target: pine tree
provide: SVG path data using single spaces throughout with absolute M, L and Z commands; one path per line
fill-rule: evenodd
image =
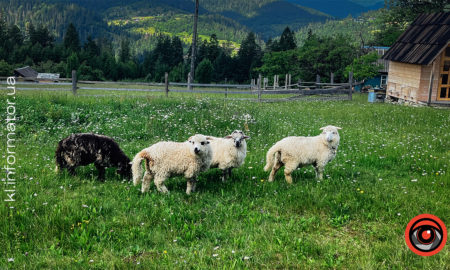
M 278 43 L 279 45 L 279 51 L 285 51 L 294 49 L 297 47 L 296 44 L 294 34 L 295 33 L 291 31 L 289 27 L 286 27 L 282 34 Z
M 120 47 L 120 51 L 119 56 L 120 62 L 126 63 L 127 62 L 131 59 L 130 44 L 129 40 L 127 39 L 122 39 Z
M 239 82 L 248 81 L 251 77 L 251 70 L 256 67 L 260 65 L 262 54 L 260 46 L 256 42 L 256 37 L 254 33 L 250 32 L 242 43 L 240 49 L 238 53 L 237 61 L 238 63 L 236 75 L 236 80 Z
M 64 44 L 64 46 L 68 52 L 79 52 L 81 47 L 80 44 L 79 34 L 78 33 L 75 27 L 72 23 L 70 23 L 66 31 L 63 42 Z

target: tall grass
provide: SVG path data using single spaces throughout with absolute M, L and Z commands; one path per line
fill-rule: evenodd
M 95 269 L 254 268 L 272 268 L 425 269 L 446 269 L 450 264 L 449 246 L 433 257 L 419 257 L 408 249 L 404 240 L 404 230 L 410 219 L 419 214 L 428 213 L 438 216 L 450 226 L 449 166 L 450 154 L 450 111 L 430 108 L 416 108 L 383 104 L 368 104 L 365 96 L 356 96 L 354 101 L 272 103 L 268 104 L 208 98 L 203 99 L 147 97 L 143 98 L 75 97 L 59 93 L 18 92 L 17 109 L 20 119 L 17 130 L 17 201 L 0 208 L 2 219 L 0 223 L 1 269 Z M 222 136 L 240 128 L 250 136 L 247 159 L 242 167 L 233 171 L 232 179 L 225 183 L 221 183 L 219 170 L 212 170 L 200 175 L 197 194 L 185 195 L 185 179 L 178 177 L 166 181 L 171 194 L 159 194 L 153 185 L 149 194 L 140 194 L 139 188 L 119 178 L 112 169 L 108 170 L 106 184 L 95 181 L 97 173 L 93 166 L 78 168 L 76 177 L 54 173 L 54 153 L 58 140 L 74 132 L 92 132 L 113 136 L 130 158 L 143 148 L 162 140 L 184 141 L 194 133 Z M 336 159 L 326 166 L 324 181 L 316 181 L 312 167 L 301 168 L 294 173 L 294 185 L 288 185 L 280 171 L 272 184 L 267 182 L 267 173 L 263 172 L 265 153 L 272 144 L 284 137 L 294 135 L 317 135 L 321 127 L 330 124 L 342 127 L 341 142 Z M 0 131 L 5 142 L 0 144 L 4 166 L 6 151 L 6 129 Z M 6 98 L 3 94 L 0 99 L 4 117 Z

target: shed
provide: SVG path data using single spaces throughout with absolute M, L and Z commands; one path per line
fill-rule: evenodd
M 450 12 L 438 12 L 440 13 L 423 14 L 418 17 L 397 40 L 391 48 L 386 53 L 383 58 L 390 61 L 389 66 L 389 74 L 387 86 L 387 95 L 392 98 L 416 103 L 423 102 L 430 104 L 450 104 L 450 49 L 449 45 L 450 41 Z
M 14 70 L 14 75 L 17 77 L 21 77 L 33 79 L 37 78 L 38 74 L 38 72 L 31 68 L 32 67 L 27 66 L 26 67 L 18 68 Z

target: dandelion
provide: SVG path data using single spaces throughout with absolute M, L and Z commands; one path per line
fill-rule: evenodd
M 360 193 L 363 194 L 364 192 L 365 191 L 361 190 Z
M 243 260 L 244 259 L 245 260 L 249 260 L 251 258 L 248 256 L 244 256 Z
M 165 250 L 162 252 L 165 254 L 167 254 L 167 251 Z
M 211 256 L 216 257 L 218 256 L 218 254 L 214 254 Z

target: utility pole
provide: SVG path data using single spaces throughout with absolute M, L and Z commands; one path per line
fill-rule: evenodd
M 190 77 L 189 79 L 190 83 L 189 86 L 189 90 L 192 90 L 192 88 L 191 84 L 194 83 L 194 79 L 195 63 L 196 56 L 197 36 L 197 30 L 198 16 L 199 4 L 199 0 L 196 0 L 195 7 L 194 23 L 193 30 L 192 50 L 191 57 Z

